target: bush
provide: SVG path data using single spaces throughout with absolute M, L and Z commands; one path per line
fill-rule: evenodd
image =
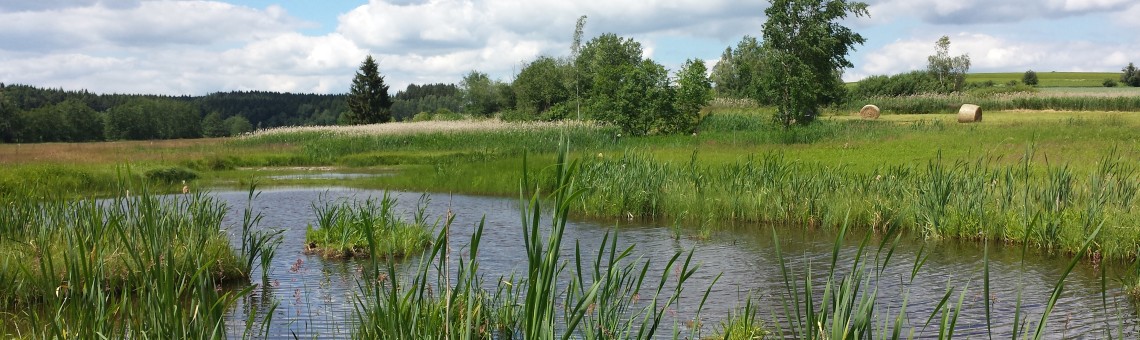
M 1117 86 L 1117 82 L 1115 80 L 1111 79 L 1105 79 L 1103 83 L 1101 84 L 1105 87 L 1115 87 Z
M 913 72 L 899 74 L 891 76 L 872 76 L 860 81 L 855 89 L 851 94 L 851 98 L 855 99 L 877 97 L 889 97 L 906 96 L 935 93 L 948 93 L 947 88 L 942 87 L 934 77 L 929 72 L 921 71 L 911 71 Z
M 1038 86 L 1038 78 L 1036 72 L 1032 70 L 1027 70 L 1023 76 L 1022 81 L 1025 85 L 1034 86 Z
M 144 173 L 144 177 L 148 180 L 170 184 L 177 183 L 183 181 L 189 181 L 199 178 L 198 174 L 192 170 L 180 167 L 155 168 Z

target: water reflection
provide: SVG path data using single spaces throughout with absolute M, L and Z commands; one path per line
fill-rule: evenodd
M 921 243 L 903 241 L 880 276 L 871 278 L 878 288 L 877 312 L 892 319 L 908 294 L 906 328 L 914 328 L 918 338 L 937 337 L 937 320 L 924 329 L 923 325 L 949 287 L 955 288 L 951 301 L 964 300 L 955 335 L 977 338 L 987 333 L 984 300 L 992 301 L 993 333 L 1003 338 L 1011 335 L 1020 289 L 1022 322 L 1038 323 L 1051 291 L 1070 259 L 1030 254 L 1023 259 L 1019 247 L 990 246 L 991 294 L 987 297 L 982 291 L 982 247 L 968 242 Z M 254 210 L 263 214 L 262 227 L 285 229 L 284 241 L 269 269 L 268 281 L 259 282 L 252 295 L 232 312 L 231 331 L 239 335 L 249 317 L 264 321 L 269 305 L 278 302 L 268 333 L 274 337 L 324 338 L 349 336 L 360 265 L 352 261 L 329 261 L 302 253 L 306 226 L 316 220 L 310 205 L 319 199 L 361 199 L 382 196 L 382 191 L 337 188 L 265 189 L 253 203 Z M 693 261 L 702 265 L 681 297 L 679 311 L 663 324 L 684 324 L 693 317 L 691 307 L 699 302 L 708 283 L 721 273 L 702 314 L 701 325 L 708 331 L 749 296 L 757 300 L 763 320 L 784 324 L 783 305 L 786 295 L 770 226 L 741 226 L 700 241 L 687 236 L 696 232 L 682 231 L 678 236 L 673 229 L 644 224 L 622 224 L 618 244 L 637 244 L 634 258 L 652 261 L 650 273 L 661 273 L 663 264 L 676 252 L 694 249 Z M 494 198 L 436 194 L 428 208 L 429 216 L 445 216 L 449 209 L 457 215 L 452 228 L 453 253 L 465 255 L 465 244 L 479 219 L 486 217 L 479 267 L 489 285 L 497 278 L 526 270 L 517 199 Z M 1110 281 L 1103 297 L 1099 272 L 1084 264 L 1072 272 L 1050 318 L 1046 334 L 1058 337 L 1106 338 L 1105 331 L 1123 331 L 1126 338 L 1134 336 L 1136 318 L 1118 283 Z M 825 270 L 830 266 L 835 234 L 778 227 L 781 249 L 796 280 L 801 282 L 810 265 L 816 288 L 823 287 Z M 596 251 L 604 236 L 616 226 L 610 222 L 570 221 L 564 235 L 580 243 L 583 250 Z M 233 207 L 226 223 L 241 223 L 241 208 L 246 204 L 246 192 L 220 192 L 213 194 Z M 861 236 L 843 240 L 838 271 L 850 272 Z M 419 193 L 392 193 L 400 202 L 398 209 L 410 219 Z M 919 275 L 910 283 L 912 269 L 920 250 L 929 255 Z M 566 254 L 571 254 L 575 242 L 566 242 Z M 876 250 L 878 240 L 872 240 L 869 252 Z M 1111 308 L 1103 309 L 1102 297 L 1107 299 Z M 863 258 L 875 259 L 873 252 Z

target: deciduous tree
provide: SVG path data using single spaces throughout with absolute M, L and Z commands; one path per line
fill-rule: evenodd
M 677 83 L 675 101 L 675 115 L 664 120 L 663 132 L 692 132 L 699 120 L 700 111 L 712 98 L 712 88 L 704 61 L 700 59 L 688 59 L 677 73 Z
M 1140 87 L 1140 72 L 1137 68 L 1133 63 L 1129 63 L 1127 66 L 1122 69 L 1122 73 L 1120 82 L 1130 86 L 1136 87 Z
M 968 54 L 963 54 L 952 58 L 949 54 L 950 41 L 948 36 L 942 36 L 936 43 L 936 54 L 928 57 L 928 71 L 935 75 L 942 87 L 946 88 L 950 88 L 954 91 L 960 91 L 965 84 L 965 77 L 969 70 L 970 66 L 970 59 Z
M 1032 70 L 1027 70 L 1023 75 L 1022 82 L 1027 85 L 1032 86 L 1038 86 L 1038 77 L 1036 72 Z
M 767 92 L 777 106 L 776 121 L 787 127 L 794 123 L 806 124 L 814 120 L 821 106 L 838 100 L 845 88 L 839 76 L 842 69 L 854 66 L 847 58 L 854 46 L 865 42 L 865 37 L 838 23 L 849 15 L 860 16 L 868 15 L 866 3 L 843 0 L 770 0 L 771 4 L 765 11 L 768 19 L 763 26 L 764 45 L 767 51 L 765 81 Z

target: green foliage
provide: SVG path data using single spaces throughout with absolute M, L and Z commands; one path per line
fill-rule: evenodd
M 149 180 L 161 183 L 172 184 L 188 181 L 192 181 L 200 177 L 197 173 L 190 169 L 179 167 L 165 167 L 148 170 L 144 173 L 144 177 Z
M 514 105 L 514 94 L 509 84 L 499 81 L 492 81 L 486 73 L 471 70 L 462 80 L 459 86 L 462 100 L 464 113 L 475 116 L 488 117 L 504 109 Z
M 1037 86 L 1039 82 L 1038 77 L 1036 72 L 1032 70 L 1027 70 L 1024 74 L 1022 78 L 1022 82 L 1026 85 L 1033 86 Z
M 936 77 L 940 85 L 950 91 L 961 91 L 965 84 L 965 79 L 970 67 L 970 60 L 967 54 L 960 55 L 955 57 L 949 57 L 949 51 L 950 41 L 948 36 L 942 36 L 936 43 L 936 54 L 928 57 L 928 71 Z
M 10 143 L 15 141 L 15 133 L 14 128 L 18 126 L 15 106 L 8 97 L 2 83 L 0 83 L 0 143 Z
M 766 98 L 763 78 L 764 70 L 764 59 L 766 55 L 764 46 L 754 37 L 745 35 L 735 48 L 729 47 L 723 52 L 720 60 L 712 69 L 711 80 L 715 85 L 717 96 L 737 98 L 750 98 L 759 99 Z
M 230 131 L 224 123 L 219 112 L 215 111 L 206 115 L 201 122 L 202 130 L 202 135 L 205 137 L 224 137 L 230 135 Z
M 446 84 L 441 83 L 423 85 L 409 84 L 406 90 L 398 92 L 394 98 L 394 103 L 392 107 L 393 119 L 399 121 L 411 120 L 414 115 L 421 112 L 432 112 L 443 109 L 451 111 L 461 111 L 463 106 L 459 88 L 454 84 Z
M 104 131 L 107 140 L 129 140 L 195 138 L 201 136 L 200 117 L 197 107 L 190 103 L 168 99 L 149 99 L 141 98 L 130 100 L 109 110 L 106 118 Z
M 1140 87 L 1140 70 L 1133 63 L 1129 63 L 1126 67 L 1122 68 L 1122 73 L 1120 78 L 1120 82 L 1129 86 L 1136 87 Z
M 79 142 L 101 140 L 103 136 L 103 119 L 99 114 L 85 104 L 75 99 L 67 99 L 65 101 L 18 113 L 14 119 L 19 122 L 15 135 L 16 140 L 23 142 Z
M 617 126 L 630 135 L 643 135 L 658 132 L 683 130 L 677 124 L 688 119 L 676 116 L 674 101 L 676 90 L 670 85 L 668 71 L 661 65 L 651 60 L 642 60 L 642 46 L 634 40 L 607 33 L 590 40 L 582 50 L 575 64 L 580 73 L 580 87 L 583 94 L 585 112 L 589 112 L 590 118 Z
M 839 75 L 841 69 L 853 66 L 847 57 L 856 44 L 863 44 L 866 39 L 838 22 L 851 15 L 858 17 L 868 15 L 866 3 L 843 0 L 771 0 L 771 5 L 765 10 L 768 20 L 763 27 L 763 36 L 768 53 L 766 87 L 778 108 L 774 119 L 786 127 L 795 123 L 807 124 L 814 120 L 818 114 L 820 106 L 836 102 L 842 97 L 845 90 Z
M 222 122 L 222 126 L 226 129 L 228 136 L 236 136 L 253 131 L 253 126 L 244 116 L 232 116 L 227 118 Z
M 391 120 L 391 110 L 392 102 L 388 93 L 389 88 L 380 74 L 375 61 L 370 54 L 362 63 L 353 80 L 347 102 L 349 113 L 347 119 L 352 124 L 384 123 Z
M 568 101 L 572 96 L 572 89 L 566 85 L 572 84 L 573 71 L 570 65 L 550 57 L 543 56 L 524 67 L 512 84 L 517 98 L 517 109 L 535 116 L 541 116 L 552 119 L 562 119 L 568 117 L 560 116 L 543 115 L 556 105 Z
M 671 133 L 681 132 L 685 133 L 693 131 L 697 126 L 700 116 L 700 111 L 712 98 L 712 89 L 704 61 L 699 59 L 691 59 L 686 61 L 681 70 L 677 72 L 677 84 L 675 108 L 675 114 L 663 118 L 662 132 Z
M 851 98 L 860 98 L 908 96 L 944 92 L 945 88 L 939 85 L 937 78 L 931 73 L 927 71 L 910 71 L 912 72 L 898 74 L 889 76 L 878 75 L 868 77 L 859 82 L 851 94 Z
M 1102 84 L 1104 88 L 1105 87 L 1112 88 L 1112 87 L 1116 87 L 1118 84 L 1115 80 L 1111 79 L 1105 79 Z

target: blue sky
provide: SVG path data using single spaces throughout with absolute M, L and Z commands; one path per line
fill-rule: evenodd
M 674 70 L 687 58 L 702 58 L 712 66 L 726 47 L 736 44 L 744 35 L 760 36 L 766 0 L 356 0 L 273 0 L 165 1 L 113 0 L 6 0 L 0 3 L 0 82 L 110 93 L 205 94 L 218 91 L 257 90 L 322 93 L 345 93 L 354 72 L 365 55 L 374 54 L 393 92 L 411 83 L 457 82 L 465 73 L 476 69 L 508 82 L 529 61 L 541 55 L 567 56 L 575 19 L 587 14 L 586 39 L 609 32 L 638 40 L 648 56 Z M 951 37 L 951 54 L 970 54 L 973 72 L 1070 71 L 1117 71 L 1127 63 L 1140 61 L 1140 2 L 1135 0 L 871 0 L 870 17 L 849 19 L 844 22 L 869 40 L 850 57 L 855 66 L 844 73 L 849 82 L 869 75 L 898 73 L 923 68 L 940 35 Z

